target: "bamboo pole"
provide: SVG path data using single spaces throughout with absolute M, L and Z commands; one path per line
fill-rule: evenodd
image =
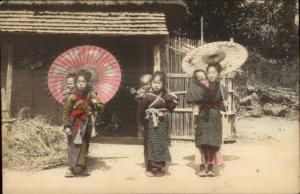
M 200 44 L 203 45 L 204 41 L 204 35 L 203 22 L 203 15 L 201 18 L 201 37 Z
M 155 44 L 154 47 L 154 72 L 156 71 L 160 71 L 161 69 L 161 64 L 160 53 L 160 49 L 159 44 Z
M 11 101 L 12 85 L 12 78 L 13 68 L 12 64 L 13 60 L 13 46 L 11 43 L 8 48 L 8 55 L 7 72 L 6 89 L 6 94 L 7 108 L 8 114 L 10 114 L 11 106 Z

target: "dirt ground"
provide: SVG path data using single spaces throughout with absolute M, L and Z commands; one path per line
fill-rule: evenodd
M 290 121 L 283 119 L 265 117 L 263 118 L 253 118 L 241 119 L 237 121 L 237 143 L 223 145 L 222 150 L 223 166 L 221 170 L 221 175 L 213 178 L 201 178 L 195 175 L 194 157 L 195 149 L 193 142 L 185 143 L 173 143 L 170 149 L 172 156 L 172 162 L 169 166 L 169 174 L 164 177 L 146 177 L 144 173 L 143 162 L 143 147 L 139 145 L 104 144 L 94 143 L 91 146 L 91 151 L 89 161 L 89 167 L 91 170 L 91 176 L 87 177 L 76 177 L 67 179 L 64 176 L 65 167 L 48 170 L 29 172 L 12 171 L 3 169 L 3 186 L 5 194 L 14 194 L 18 193 L 23 194 L 70 193 L 74 194 L 91 193 L 299 193 L 299 125 L 298 121 Z

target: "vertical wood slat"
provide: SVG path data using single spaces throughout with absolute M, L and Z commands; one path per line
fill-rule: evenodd
M 154 47 L 154 73 L 155 71 L 159 71 L 161 70 L 161 66 L 160 51 L 160 46 L 157 44 L 155 44 Z
M 13 64 L 13 46 L 11 43 L 8 47 L 8 57 L 7 68 L 7 72 L 6 89 L 6 94 L 7 108 L 8 114 L 10 113 L 11 109 L 11 105 L 12 83 L 12 79 L 13 67 L 12 62 Z
M 185 38 L 170 38 L 168 41 L 167 46 L 164 47 L 165 51 L 164 50 L 165 55 L 164 55 L 167 59 L 163 60 L 167 63 L 163 64 L 162 63 L 163 69 L 167 71 L 166 73 L 170 73 L 183 74 L 181 63 L 183 58 L 185 54 L 179 52 L 184 44 L 192 45 L 197 46 L 198 40 L 192 40 Z M 193 116 L 191 112 L 173 112 L 169 117 L 170 135 L 177 139 L 181 137 L 184 139 L 193 139 L 190 137 L 194 136 L 194 129 Z M 168 78 L 168 88 L 172 91 L 186 91 L 192 82 L 191 83 L 191 78 L 187 78 L 184 76 L 175 77 L 173 76 Z M 187 108 L 191 106 L 186 103 L 184 94 L 180 94 L 178 97 L 178 108 Z M 190 138 L 184 138 L 188 136 Z

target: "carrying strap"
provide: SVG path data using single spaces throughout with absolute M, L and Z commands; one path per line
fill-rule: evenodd
M 148 93 L 151 95 L 156 96 L 156 99 L 147 107 L 150 108 L 155 105 L 158 101 L 159 100 L 161 99 L 164 100 L 160 97 L 162 96 L 162 92 L 158 95 L 154 95 L 156 94 Z

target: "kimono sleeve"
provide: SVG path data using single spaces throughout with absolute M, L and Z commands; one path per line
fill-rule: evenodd
M 172 112 L 176 107 L 178 103 L 177 100 L 173 99 L 171 96 L 167 96 L 169 97 L 165 98 L 166 104 L 166 109 L 168 109 L 168 111 Z
M 148 100 L 147 96 L 143 98 L 138 102 L 137 111 L 137 116 L 138 122 L 142 123 L 144 121 L 145 117 L 145 112 L 148 107 L 150 104 L 149 100 Z
M 70 94 L 65 104 L 64 104 L 63 121 L 64 128 L 72 126 L 71 125 L 71 115 L 73 108 L 74 104 L 75 104 L 77 99 L 76 95 L 72 94 Z
M 95 103 L 92 104 L 94 105 L 93 109 L 102 111 L 103 113 L 104 109 L 104 103 L 102 103 L 100 99 L 95 92 L 92 92 L 90 98 L 91 96 L 91 100 L 94 99 L 95 99 Z
M 190 88 L 188 90 L 186 96 L 186 102 L 189 104 L 198 104 L 203 103 L 206 99 L 205 91 L 202 88 L 195 84 L 192 84 Z

